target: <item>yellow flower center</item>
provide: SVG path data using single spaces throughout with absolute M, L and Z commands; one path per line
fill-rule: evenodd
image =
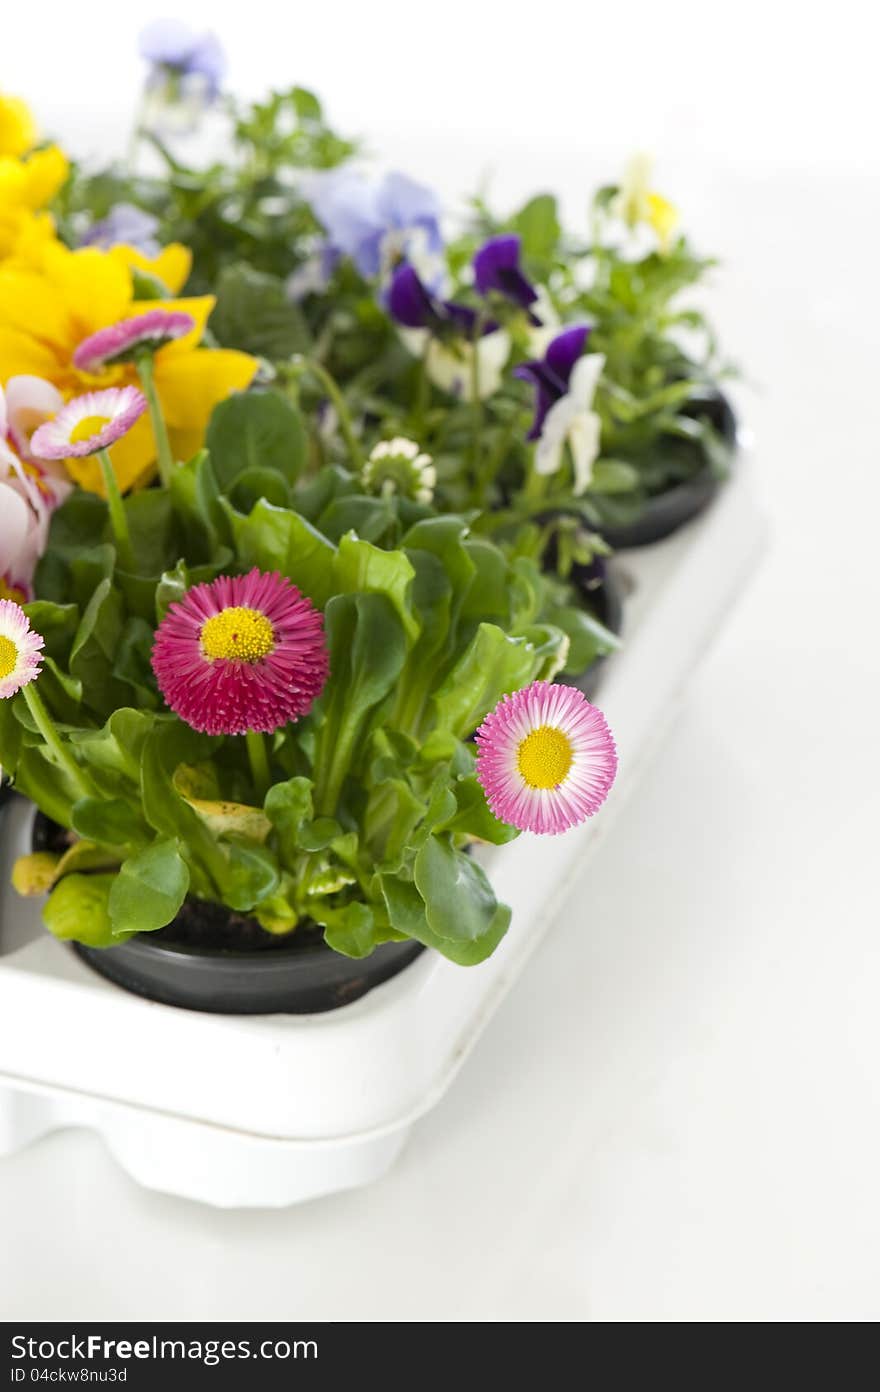
M 6 679 L 15 669 L 19 658 L 18 648 L 12 640 L 4 635 L 0 635 L 0 680 Z
M 275 645 L 275 634 L 271 623 L 265 615 L 258 610 L 233 605 L 208 619 L 201 629 L 200 640 L 203 654 L 211 660 L 224 659 L 256 663 L 271 653 Z
M 570 770 L 573 759 L 573 750 L 571 742 L 566 734 L 557 728 L 545 724 L 531 731 L 521 742 L 517 754 L 517 761 L 519 772 L 529 787 L 536 789 L 548 789 L 557 787 L 564 779 Z
M 75 444 L 89 440 L 99 433 L 110 421 L 111 417 L 101 416 L 89 416 L 80 421 L 71 432 L 70 442 Z

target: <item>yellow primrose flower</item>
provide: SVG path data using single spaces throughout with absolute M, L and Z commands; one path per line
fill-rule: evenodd
M 93 247 L 72 251 L 55 240 L 30 244 L 0 266 L 0 384 L 15 375 L 32 374 L 54 384 L 66 399 L 88 391 L 137 383 L 134 366 L 118 363 L 91 374 L 77 370 L 73 361 L 76 348 L 87 337 L 126 318 L 156 309 L 185 312 L 195 321 L 191 332 L 159 349 L 154 358 L 154 379 L 175 456 L 186 461 L 200 448 L 214 406 L 233 391 L 248 387 L 257 369 L 257 360 L 236 350 L 199 347 L 214 301 L 214 296 L 134 301 L 132 268 L 157 276 L 172 293 L 180 288 L 189 274 L 191 255 L 183 246 L 171 245 L 151 260 L 133 248 L 119 245 L 106 252 Z M 156 449 L 149 418 L 144 415 L 114 448 L 113 464 L 122 491 L 150 480 L 156 468 Z M 91 457 L 68 461 L 69 472 L 81 486 L 98 493 L 103 492 L 100 465 Z
M 650 226 L 657 236 L 660 251 L 664 254 L 669 251 L 672 241 L 672 235 L 679 222 L 679 214 L 674 205 L 659 194 L 651 190 L 652 160 L 646 155 L 641 153 L 633 156 L 626 166 L 617 196 L 612 205 L 612 212 L 632 228 L 644 223 Z
M 18 98 L 0 94 L 0 157 L 6 156 L 19 157 L 31 149 L 37 143 L 38 135 L 36 123 L 30 110 L 24 101 Z

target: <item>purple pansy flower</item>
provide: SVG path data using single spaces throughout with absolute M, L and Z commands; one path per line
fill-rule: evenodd
M 485 297 L 494 290 L 527 312 L 532 323 L 538 325 L 541 321 L 529 308 L 538 300 L 538 293 L 524 274 L 520 266 L 521 238 L 515 234 L 504 234 L 489 238 L 473 257 L 473 265 L 476 287 L 480 295 Z
M 475 308 L 440 298 L 428 289 L 414 267 L 409 262 L 403 262 L 393 272 L 386 298 L 388 311 L 398 324 L 410 329 L 426 329 L 439 338 L 452 334 L 469 338 L 473 337 L 479 319 L 480 336 L 485 336 L 499 327 L 494 320 L 482 320 Z
M 139 39 L 139 53 L 154 66 L 149 81 L 151 85 L 161 85 L 169 71 L 183 78 L 194 77 L 201 79 L 210 99 L 216 98 L 226 71 L 225 53 L 218 39 L 211 32 L 197 33 L 179 20 L 167 18 L 154 21 L 143 30 Z
M 561 467 L 565 445 L 569 448 L 574 468 L 573 492 L 577 495 L 584 491 L 591 481 L 593 464 L 599 453 L 601 438 L 601 419 L 592 408 L 594 394 L 605 362 L 604 355 L 597 353 L 584 355 L 583 350 L 590 332 L 588 326 L 574 326 L 552 338 L 542 359 L 524 363 L 513 371 L 516 376 L 536 386 L 535 416 L 527 439 L 537 441 L 534 470 L 541 475 L 553 474 Z
M 434 192 L 401 173 L 391 171 L 378 180 L 368 178 L 362 173 L 345 167 L 314 175 L 306 192 L 315 215 L 325 228 L 331 245 L 352 259 L 363 277 L 373 278 L 387 272 L 397 261 L 406 258 L 425 264 L 442 252 L 443 243 L 440 228 L 440 205 Z
M 105 250 L 117 244 L 130 245 L 149 257 L 157 257 L 161 248 L 156 236 L 159 226 L 159 219 L 130 203 L 123 202 L 113 206 L 105 218 L 93 223 L 81 239 L 81 246 L 93 245 Z
M 532 382 L 536 388 L 535 416 L 527 438 L 533 440 L 539 438 L 548 412 L 553 405 L 567 394 L 573 370 L 585 347 L 590 331 L 589 326 L 579 325 L 565 330 L 551 340 L 542 359 L 525 362 L 514 369 L 514 375 L 522 380 Z

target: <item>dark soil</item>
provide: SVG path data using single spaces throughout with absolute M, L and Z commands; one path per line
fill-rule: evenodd
M 323 943 L 323 931 L 314 924 L 299 924 L 293 934 L 273 934 L 266 931 L 255 918 L 235 912 L 220 904 L 188 897 L 172 924 L 149 935 L 151 941 L 172 946 L 208 948 L 218 950 L 249 952 L 289 948 L 295 944 L 298 949 Z
M 220 904 L 195 898 L 187 898 L 173 923 L 146 936 L 153 942 L 170 946 L 193 947 L 236 952 L 271 951 L 295 946 L 299 949 L 323 943 L 323 930 L 313 923 L 300 923 L 293 934 L 273 934 L 266 931 L 255 918 L 235 912 Z M 35 819 L 32 842 L 34 851 L 63 854 L 77 838 L 73 834 L 38 812 Z

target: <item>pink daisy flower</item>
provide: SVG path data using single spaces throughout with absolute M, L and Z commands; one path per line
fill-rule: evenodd
M 171 605 L 156 634 L 151 664 L 168 706 L 195 730 L 214 735 L 239 735 L 251 731 L 269 733 L 307 713 L 327 682 L 329 663 L 323 631 L 323 616 L 291 582 L 277 573 L 262 573 L 256 568 L 243 577 L 224 577 L 192 587 L 180 602 Z
M 170 342 L 185 336 L 195 328 L 195 320 L 186 312 L 155 309 L 118 322 L 91 335 L 78 345 L 73 358 L 74 366 L 81 372 L 98 373 L 107 366 L 132 360 L 142 351 L 154 353 Z
M 19 605 L 9 599 L 0 599 L 0 699 L 8 699 L 38 676 L 41 668 L 40 653 L 44 645 L 43 638 L 31 628 L 27 617 Z
M 504 697 L 477 730 L 477 775 L 495 817 L 524 831 L 556 834 L 569 829 L 595 813 L 606 799 L 617 770 L 615 743 L 603 714 L 576 689 L 537 680 L 528 687 Z
M 147 403 L 143 393 L 132 385 L 121 388 L 110 388 L 85 394 L 70 401 L 60 409 L 53 419 L 45 423 L 34 432 L 30 442 L 31 453 L 40 458 L 55 459 L 87 456 L 108 448 L 124 435 L 145 411 Z

